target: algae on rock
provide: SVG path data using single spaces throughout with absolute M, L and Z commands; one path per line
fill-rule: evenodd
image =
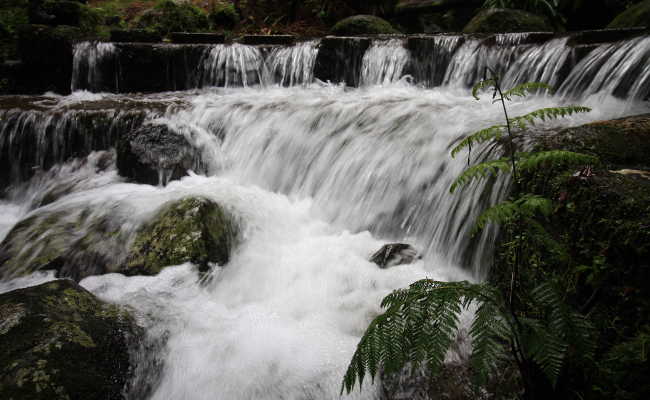
M 37 286 L 0 294 L 0 349 L 0 398 L 9 400 L 30 399 L 55 399 L 116 400 L 124 398 L 125 389 L 131 377 L 133 365 L 129 355 L 129 348 L 137 343 L 143 332 L 125 309 L 101 302 L 90 293 L 70 280 L 58 280 Z
M 234 246 L 237 234 L 237 228 L 232 219 L 219 205 L 206 199 L 194 197 L 189 197 L 169 205 L 159 212 L 152 222 L 138 233 L 131 247 L 123 272 L 128 275 L 136 275 L 140 274 L 149 275 L 157 274 L 165 266 L 176 265 L 186 262 L 191 262 L 199 266 L 200 271 L 207 271 L 210 263 L 225 264 L 230 260 L 230 251 Z

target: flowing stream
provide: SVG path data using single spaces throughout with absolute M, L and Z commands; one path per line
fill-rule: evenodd
M 488 94 L 480 101 L 473 100 L 467 87 L 488 66 L 501 72 L 508 85 L 528 80 L 547 80 L 559 88 L 558 94 L 516 99 L 509 105 L 512 116 L 540 108 L 578 103 L 594 108 L 591 113 L 548 123 L 540 128 L 577 125 L 592 121 L 648 112 L 646 103 L 650 82 L 650 39 L 643 37 L 620 43 L 597 46 L 577 63 L 562 37 L 539 45 L 521 44 L 525 34 L 497 38 L 497 47 L 485 47 L 477 40 L 445 35 L 433 42 L 435 59 L 405 48 L 400 40 L 374 42 L 364 54 L 358 89 L 319 81 L 314 75 L 318 42 L 264 51 L 245 45 L 207 47 L 192 81 L 196 89 L 150 95 L 77 92 L 70 96 L 47 95 L 0 113 L 0 153 L 15 164 L 0 203 L 0 240 L 20 220 L 53 212 L 74 214 L 85 210 L 108 221 L 124 234 L 119 239 L 98 244 L 98 252 L 116 258 L 129 244 L 133 233 L 166 203 L 189 196 L 201 196 L 218 202 L 238 220 L 243 237 L 227 265 L 215 267 L 201 283 L 195 266 L 188 264 L 170 267 L 151 277 L 110 274 L 86 278 L 80 283 L 102 299 L 132 307 L 151 344 L 142 354 L 131 398 L 207 400 L 270 399 L 338 399 L 342 376 L 358 341 L 370 320 L 380 312 L 379 301 L 391 291 L 425 277 L 441 280 L 482 280 L 496 233 L 493 228 L 471 239 L 472 223 L 484 207 L 501 199 L 508 187 L 508 179 L 486 180 L 451 194 L 448 187 L 468 163 L 465 154 L 453 160 L 449 154 L 453 143 L 466 134 L 502 120 L 501 111 Z M 115 135 L 142 122 L 169 125 L 195 147 L 207 168 L 163 187 L 128 183 L 117 174 L 110 145 Z M 81 44 L 76 50 L 74 88 L 93 88 L 93 82 L 120 79 L 99 72 L 96 66 L 119 51 L 118 46 Z M 367 260 L 383 244 L 395 241 L 411 243 L 423 256 L 413 264 L 383 270 Z M 55 278 L 53 273 L 41 272 L 28 277 L 0 280 L 0 293 Z M 379 399 L 379 386 L 368 383 L 346 398 Z M 472 157 L 494 156 L 495 148 L 476 149 Z M 88 136 L 88 117 L 99 135 Z M 85 155 L 76 157 L 72 148 L 84 148 Z M 101 120 L 93 113 L 101 112 L 109 116 Z M 44 198 L 58 192 L 51 202 Z

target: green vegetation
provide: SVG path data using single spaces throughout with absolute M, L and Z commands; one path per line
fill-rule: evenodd
M 646 0 L 629 8 L 614 18 L 614 19 L 608 26 L 608 28 L 624 28 L 644 26 L 650 26 L 650 0 Z
M 228 30 L 232 30 L 238 25 L 240 21 L 240 17 L 238 13 L 233 4 L 227 3 L 216 3 L 213 7 L 208 16 L 208 17 L 213 28 L 223 28 Z
M 138 20 L 136 26 L 141 29 L 145 29 L 153 31 L 162 35 L 166 35 L 171 32 L 199 32 L 209 30 L 209 25 L 207 16 L 205 12 L 189 3 L 177 3 L 172 0 L 163 0 L 154 7 L 144 12 Z
M 451 186 L 452 192 L 476 179 L 487 178 L 502 173 L 511 173 L 513 181 L 509 199 L 487 209 L 478 220 L 476 229 L 481 229 L 488 223 L 498 223 L 506 230 L 502 238 L 504 255 L 496 266 L 501 280 L 477 284 L 466 282 L 438 282 L 427 279 L 416 282 L 408 288 L 395 291 L 382 301 L 385 312 L 373 320 L 360 342 L 344 378 L 342 390 L 351 391 L 357 381 L 361 384 L 367 372 L 373 377 L 381 370 L 386 374 L 398 372 L 407 366 L 416 369 L 423 365 L 432 375 L 438 372 L 457 334 L 461 311 L 477 306 L 469 334 L 472 340 L 470 364 L 477 393 L 481 391 L 502 365 L 514 363 L 519 371 L 524 399 L 545 398 L 553 394 L 567 365 L 579 365 L 593 358 L 596 348 L 595 330 L 587 319 L 565 302 L 565 295 L 555 280 L 550 278 L 529 279 L 540 251 L 565 260 L 567 253 L 544 227 L 541 222 L 551 214 L 553 208 L 551 199 L 524 191 L 520 181 L 523 174 L 533 175 L 552 167 L 596 163 L 596 157 L 562 150 L 518 152 L 515 140 L 537 121 L 590 111 L 586 107 L 574 106 L 541 109 L 522 116 L 509 118 L 505 102 L 513 97 L 549 88 L 545 84 L 527 83 L 502 92 L 498 76 L 478 83 L 473 90 L 473 95 L 486 88 L 493 89 L 493 98 L 502 105 L 505 123 L 478 131 L 459 142 L 452 151 L 452 156 L 467 148 L 471 162 L 471 147 L 486 141 L 504 148 L 505 157 L 495 160 L 488 160 L 467 168 Z
M 488 33 L 511 32 L 528 32 L 553 31 L 557 29 L 547 21 L 544 17 L 525 11 L 513 9 L 484 9 L 472 18 L 462 31 L 465 33 Z

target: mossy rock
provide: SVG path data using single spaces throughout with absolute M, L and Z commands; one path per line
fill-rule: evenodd
M 545 18 L 525 11 L 510 9 L 495 9 L 486 9 L 480 12 L 473 18 L 469 22 L 462 31 L 465 33 L 490 33 L 513 32 L 532 32 L 555 31 Z
M 223 28 L 221 29 L 231 30 L 235 28 L 240 22 L 240 17 L 238 13 L 233 4 L 229 3 L 216 3 L 213 8 L 208 15 L 209 20 L 213 29 Z
M 377 34 L 399 34 L 400 32 L 394 28 L 389 22 L 379 17 L 368 15 L 356 15 L 339 21 L 331 30 L 331 34 L 338 36 L 353 36 Z
M 237 234 L 237 227 L 232 218 L 221 206 L 209 200 L 195 197 L 189 197 L 171 204 L 162 209 L 150 223 L 138 233 L 129 251 L 129 255 L 122 272 L 128 275 L 154 275 L 160 272 L 164 267 L 189 262 L 196 264 L 202 272 L 209 269 L 209 263 L 215 263 L 221 265 L 227 264 L 230 258 L 230 253 L 236 242 Z
M 55 399 L 116 400 L 124 398 L 124 390 L 131 377 L 132 365 L 129 355 L 129 349 L 137 344 L 142 332 L 127 311 L 117 306 L 104 303 L 74 282 L 67 280 L 59 280 L 28 288 L 0 294 L 0 394 L 0 398 L 8 400 L 48 400 Z
M 209 27 L 209 22 L 207 16 L 204 11 L 196 7 L 190 3 L 177 3 L 171 0 L 165 0 L 158 4 L 153 8 L 147 10 L 139 17 L 136 28 L 153 31 L 164 36 L 172 32 L 198 32 L 207 30 Z
M 642 27 L 650 27 L 650 0 L 646 0 L 629 8 L 618 15 L 614 19 L 607 27 L 610 28 L 619 28 Z

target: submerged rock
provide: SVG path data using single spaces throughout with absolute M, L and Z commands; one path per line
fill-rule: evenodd
M 486 9 L 477 14 L 463 29 L 463 33 L 493 33 L 516 32 L 529 32 L 552 31 L 556 30 L 542 17 L 522 10 L 507 9 Z
M 1 399 L 77 399 L 92 400 L 123 399 L 133 366 L 129 356 L 129 347 L 136 344 L 142 332 L 129 314 L 118 306 L 103 303 L 77 284 L 68 280 L 59 280 L 28 288 L 0 294 L 0 395 Z
M 186 175 L 188 170 L 193 169 L 198 172 L 201 168 L 198 153 L 190 144 L 183 135 L 172 130 L 167 125 L 157 124 L 148 124 L 121 137 L 116 145 L 117 157 L 116 162 L 118 171 L 120 175 L 138 183 L 157 185 L 163 185 L 172 180 L 176 180 Z
M 186 262 L 191 262 L 199 266 L 200 271 L 206 271 L 209 267 L 209 263 L 226 264 L 229 260 L 231 250 L 236 242 L 237 228 L 232 219 L 218 204 L 202 198 L 190 197 L 171 204 L 159 212 L 152 222 L 138 233 L 129 251 L 129 255 L 122 272 L 128 275 L 155 275 L 165 266 L 176 265 Z
M 339 21 L 331 30 L 331 33 L 338 36 L 350 36 L 374 34 L 399 34 L 400 32 L 394 28 L 392 26 L 388 21 L 378 17 L 370 15 L 356 15 Z
M 399 265 L 410 264 L 421 258 L 416 249 L 408 244 L 394 243 L 385 245 L 371 256 L 370 261 L 376 264 L 381 268 L 388 268 Z
M 115 272 L 130 275 L 154 275 L 167 266 L 193 261 L 203 271 L 208 269 L 209 263 L 226 264 L 230 256 L 230 250 L 234 247 L 237 230 L 233 219 L 217 204 L 206 199 L 190 197 L 167 205 L 148 224 L 134 232 L 127 216 L 117 210 L 104 210 L 96 207 L 92 209 L 72 206 L 68 208 L 50 207 L 38 210 L 16 224 L 0 245 L 0 278 L 7 279 L 26 275 L 41 270 L 55 270 L 58 277 L 67 277 L 78 281 L 89 276 Z

